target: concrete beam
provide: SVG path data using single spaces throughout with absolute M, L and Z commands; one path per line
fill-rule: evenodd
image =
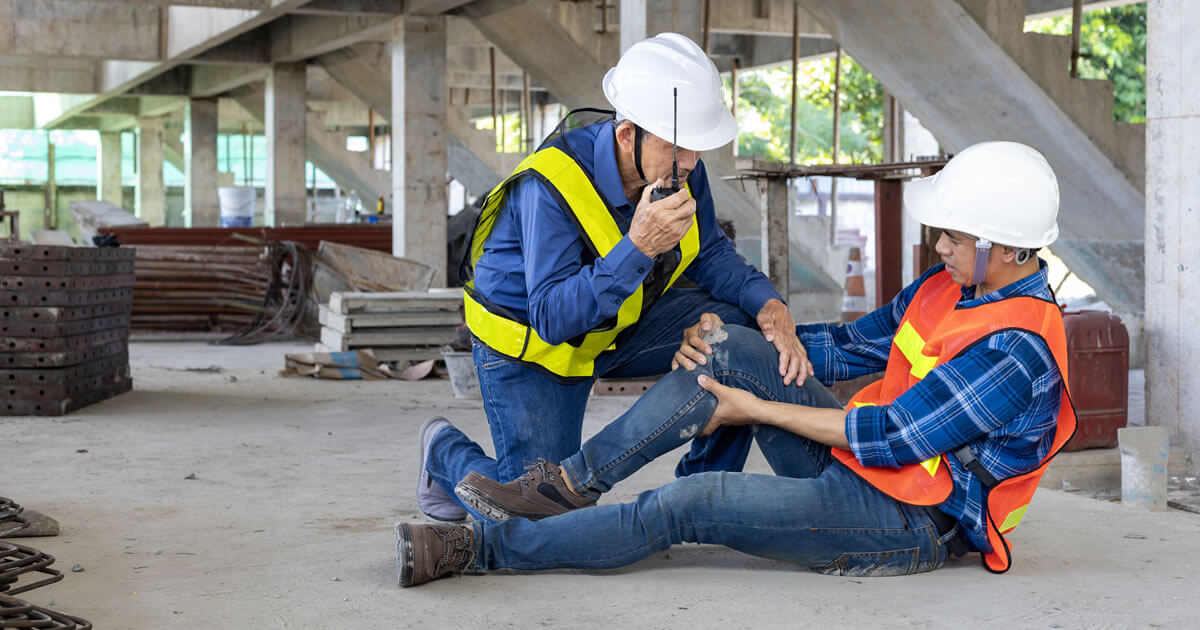
M 272 23 L 270 27 L 270 59 L 277 63 L 304 60 L 369 40 L 385 39 L 390 29 L 388 20 L 369 17 L 350 17 L 291 15 Z
M 59 0 L 0 0 L 0 54 L 36 57 L 83 57 L 151 61 L 160 59 L 160 7 Z
M 190 82 L 187 92 L 194 97 L 206 97 L 217 96 L 253 82 L 265 80 L 269 70 L 269 66 L 213 66 L 201 65 L 192 67 L 189 78 Z
M 750 1 L 728 0 L 718 0 L 710 4 L 710 28 L 713 33 L 747 34 L 756 35 L 782 35 L 791 36 L 793 21 L 793 0 L 756 0 Z M 804 37 L 829 37 L 829 31 L 809 13 L 802 8 L 799 17 L 799 34 Z M 701 12 L 692 7 L 690 11 L 680 11 L 681 15 L 686 14 L 699 17 Z
M 312 0 L 306 4 L 294 10 L 292 14 L 329 15 L 359 15 L 392 16 L 402 14 L 405 9 L 405 3 L 395 0 Z
M 1073 0 L 1026 0 L 1026 11 L 1027 19 L 1034 19 L 1067 15 L 1071 15 L 1073 8 Z M 1084 12 L 1099 10 L 1141 2 L 1146 0 L 1095 0 L 1083 2 L 1083 8 Z
M 170 5 L 232 9 L 237 9 L 261 11 L 271 8 L 273 0 L 89 0 L 89 2 L 96 4 L 125 5 L 134 3 L 142 5 L 155 6 L 172 6 Z
M 410 14 L 423 15 L 432 15 L 444 13 L 457 9 L 474 1 L 475 0 L 408 0 L 406 8 L 406 12 Z
M 96 63 L 90 60 L 70 58 L 55 58 L 35 59 L 27 57 L 0 55 L 0 91 L 57 93 L 64 94 L 95 94 L 98 90 L 98 84 Z

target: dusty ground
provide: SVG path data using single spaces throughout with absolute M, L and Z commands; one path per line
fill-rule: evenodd
M 412 491 L 418 464 L 412 441 L 420 421 L 433 414 L 446 415 L 475 437 L 487 435 L 480 403 L 452 398 L 448 382 L 340 382 L 277 378 L 284 352 L 304 349 L 290 344 L 228 349 L 195 343 L 134 343 L 131 350 L 136 390 L 65 418 L 0 418 L 0 493 L 61 520 L 62 536 L 23 541 L 55 555 L 67 579 L 23 597 L 89 619 L 99 628 L 531 627 L 538 626 L 689 628 L 834 626 L 1135 627 L 1195 627 L 1200 556 L 1200 515 L 1182 512 L 1140 513 L 1113 503 L 1043 489 L 1014 538 L 1016 564 L 1007 576 L 988 575 L 973 556 L 928 575 L 885 579 L 833 578 L 715 547 L 685 545 L 616 572 L 471 575 L 404 590 L 395 587 L 393 523 L 417 518 Z M 673 458 L 644 469 L 604 500 L 619 501 L 670 478 Z M 584 431 L 589 435 L 633 402 L 625 397 L 593 399 Z M 187 371 L 221 365 L 222 373 Z

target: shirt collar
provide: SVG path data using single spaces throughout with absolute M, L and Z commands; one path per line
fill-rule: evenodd
M 967 287 L 962 287 L 962 298 L 958 303 L 958 307 L 969 308 L 1017 296 L 1027 296 L 1040 298 L 1048 300 L 1052 298 L 1048 283 L 1048 269 L 1046 261 L 1039 258 L 1039 268 L 1037 272 L 979 298 L 974 298 L 974 285 Z
M 615 135 L 615 123 L 601 125 L 594 142 L 594 179 L 598 188 L 612 207 L 619 210 L 632 208 L 630 201 L 626 198 L 616 156 Z

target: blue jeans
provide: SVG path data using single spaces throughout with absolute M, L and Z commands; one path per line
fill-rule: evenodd
M 500 356 L 476 340 L 473 355 L 497 459 L 489 458 L 481 447 L 456 428 L 441 430 L 430 444 L 427 467 L 433 480 L 453 496 L 453 487 L 472 470 L 505 483 L 523 474 L 526 465 L 540 458 L 557 462 L 580 448 L 584 412 L 595 379 L 575 384 L 562 384 L 542 372 Z M 704 312 L 716 312 L 725 322 L 750 326 L 755 320 L 732 304 L 718 301 L 700 289 L 673 289 L 667 292 L 618 343 L 617 349 L 603 354 L 595 360 L 596 375 L 618 378 L 633 378 L 668 373 L 672 358 L 682 339 L 682 330 L 696 323 Z M 734 437 L 727 441 L 722 431 L 710 439 L 700 440 L 680 464 L 681 475 L 706 470 L 740 470 L 748 453 L 749 439 Z M 485 518 L 472 511 L 476 518 Z
M 828 447 L 769 425 L 753 425 L 736 428 L 756 441 L 776 476 L 730 472 L 708 472 L 682 477 L 662 487 L 642 493 L 634 503 L 589 507 L 535 522 L 513 518 L 500 523 L 476 523 L 476 569 L 613 568 L 684 542 L 719 544 L 754 555 L 797 563 L 827 574 L 866 576 L 901 575 L 933 570 L 946 562 L 946 544 L 956 530 L 940 536 L 925 509 L 902 504 L 879 492 L 833 458 Z M 677 369 L 658 382 L 626 413 L 561 462 L 575 487 L 600 494 L 654 458 L 686 442 L 707 424 L 717 400 L 695 382 L 700 372 L 766 399 L 818 407 L 839 407 L 833 396 L 811 377 L 801 386 L 783 386 L 777 371 L 777 352 L 757 331 L 727 325 L 728 338 L 714 345 L 714 359 L 694 372 Z

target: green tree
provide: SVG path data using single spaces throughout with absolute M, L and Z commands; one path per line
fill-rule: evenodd
M 1079 77 L 1087 79 L 1106 79 L 1112 81 L 1114 88 L 1114 119 L 1130 122 L 1145 122 L 1145 57 L 1147 33 L 1146 20 L 1146 6 L 1143 2 L 1084 13 L 1082 22 L 1080 48 L 1083 55 L 1079 63 Z M 1072 28 L 1070 15 L 1029 21 L 1024 30 L 1044 33 L 1069 36 Z M 1063 65 L 1070 65 L 1068 58 Z
M 739 75 L 739 154 L 781 162 L 789 159 L 791 80 L 790 63 L 775 67 L 746 72 Z M 839 162 L 879 162 L 882 155 L 882 86 L 849 56 L 842 56 L 840 140 Z M 797 110 L 797 161 L 801 163 L 827 163 L 832 161 L 832 93 L 835 63 L 833 57 L 800 64 Z

